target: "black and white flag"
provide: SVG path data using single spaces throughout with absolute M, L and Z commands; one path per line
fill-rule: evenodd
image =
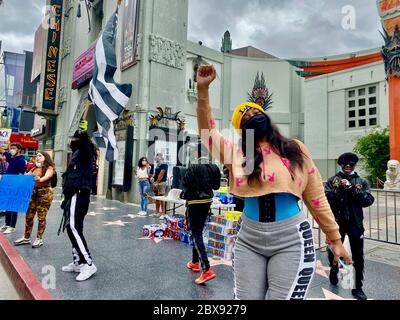
M 106 151 L 106 161 L 114 161 L 118 159 L 118 152 L 114 130 L 113 121 L 117 119 L 124 109 L 129 100 L 132 93 L 132 84 L 117 84 L 114 80 L 114 75 L 117 69 L 117 64 L 116 53 L 114 45 L 116 35 L 118 19 L 118 8 L 108 21 L 102 34 L 97 42 L 95 52 L 95 67 L 93 71 L 93 78 L 90 83 L 89 94 L 94 106 L 98 130 L 94 135 L 97 144 L 99 148 Z

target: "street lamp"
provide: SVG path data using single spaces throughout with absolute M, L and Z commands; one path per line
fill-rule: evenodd
M 91 30 L 91 23 L 89 11 L 92 7 L 92 4 L 94 0 L 79 0 L 78 8 L 77 13 L 77 17 L 80 18 L 81 18 L 82 14 L 81 13 L 81 4 L 80 2 L 84 1 L 87 13 L 89 26 L 89 33 Z

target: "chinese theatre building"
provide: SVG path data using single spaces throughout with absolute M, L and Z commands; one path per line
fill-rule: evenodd
M 232 49 L 233 41 L 228 31 L 223 36 L 221 50 L 215 50 L 187 40 L 188 0 L 123 1 L 119 11 L 119 21 L 115 44 L 118 68 L 115 78 L 116 82 L 133 84 L 133 92 L 125 112 L 114 124 L 120 159 L 109 164 L 101 154 L 99 161 L 97 193 L 120 201 L 139 202 L 137 183 L 133 173 L 140 157 L 147 156 L 151 161 L 155 154 L 161 152 L 169 166 L 168 181 L 171 185 L 172 168 L 177 165 L 187 165 L 193 157 L 193 147 L 197 141 L 197 121 L 196 114 L 197 96 L 195 75 L 199 64 L 210 63 L 216 67 L 218 75 L 210 89 L 210 97 L 215 117 L 215 125 L 226 136 L 235 137 L 229 122 L 235 106 L 249 99 L 272 105 L 267 111 L 284 135 L 305 141 L 325 179 L 336 171 L 336 158 L 342 153 L 352 150 L 358 137 L 366 134 L 373 128 L 389 126 L 389 98 L 391 83 L 386 81 L 385 62 L 379 47 L 349 54 L 319 58 L 284 60 L 253 47 Z M 47 1 L 52 8 L 53 28 L 48 29 L 41 77 L 43 101 L 41 115 L 54 124 L 54 132 L 50 133 L 53 144 L 56 164 L 60 172 L 64 171 L 68 156 L 68 138 L 78 127 L 79 122 L 84 114 L 89 123 L 89 131 L 92 135 L 97 129 L 93 107 L 88 107 L 88 89 L 94 66 L 94 47 L 102 29 L 115 10 L 117 1 L 96 0 L 85 2 L 75 0 L 59 1 Z M 389 43 L 396 43 L 397 39 L 389 32 Z M 61 28 L 61 37 L 58 41 L 57 28 Z M 392 52 L 389 44 L 387 52 Z

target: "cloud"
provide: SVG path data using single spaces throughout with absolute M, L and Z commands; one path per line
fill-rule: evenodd
M 281 58 L 298 57 L 315 57 L 340 54 L 379 47 L 383 44 L 380 34 L 381 24 L 375 0 L 317 0 L 248 0 L 244 1 L 234 0 L 189 0 L 189 22 L 188 39 L 194 41 L 203 41 L 204 45 L 215 49 L 220 50 L 223 33 L 229 29 L 235 48 L 251 45 Z M 346 30 L 342 25 L 349 11 L 341 11 L 348 5 L 355 12 L 355 30 Z
M 383 46 L 383 41 L 378 31 L 381 27 L 380 21 L 375 0 L 241 0 L 189 0 L 189 23 L 188 38 L 196 42 L 201 40 L 205 45 L 220 51 L 222 36 L 227 29 L 231 32 L 234 48 L 251 45 L 279 57 L 286 58 L 314 57 L 346 53 Z M 46 2 L 45 0 L 4 0 L 0 8 L 0 39 L 3 43 L 3 49 L 18 52 L 25 50 L 33 50 L 34 34 L 43 16 L 42 9 Z M 344 30 L 341 23 L 345 16 L 341 10 L 347 5 L 353 6 L 356 14 L 356 30 Z
M 33 50 L 34 40 L 34 34 L 36 30 L 43 18 L 42 8 L 46 5 L 46 0 L 31 0 L 27 1 L 15 0 L 4 0 L 0 8 L 0 39 L 2 42 L 2 50 L 16 52 L 20 53 L 24 50 Z

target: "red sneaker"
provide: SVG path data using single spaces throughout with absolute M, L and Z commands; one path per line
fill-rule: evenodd
M 208 271 L 202 273 L 200 277 L 195 280 L 195 283 L 198 284 L 204 284 L 206 282 L 211 280 L 215 278 L 216 276 L 215 272 L 210 268 Z
M 188 266 L 186 267 L 194 272 L 200 272 L 201 269 L 200 264 L 201 263 L 192 263 L 192 261 L 189 261 L 186 266 Z

